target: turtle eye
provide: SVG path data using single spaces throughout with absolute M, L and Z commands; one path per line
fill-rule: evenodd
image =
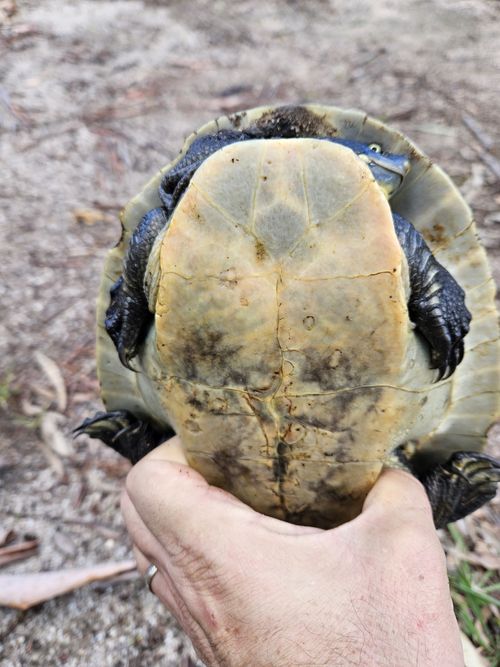
M 379 144 L 375 143 L 372 143 L 368 145 L 369 150 L 370 150 L 377 153 L 382 153 L 382 148 Z

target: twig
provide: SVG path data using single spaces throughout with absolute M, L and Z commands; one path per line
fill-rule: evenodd
M 490 135 L 485 132 L 477 121 L 470 115 L 466 113 L 462 113 L 462 120 L 464 124 L 467 128 L 476 138 L 479 142 L 485 149 L 490 150 L 494 145 L 494 141 Z
M 483 150 L 478 153 L 480 158 L 496 178 L 500 181 L 500 162 L 496 157 L 491 154 L 490 150 L 494 145 L 493 139 L 485 132 L 477 121 L 473 117 L 465 113 L 461 115 L 462 121 L 465 126 L 478 142 L 483 149 Z
M 500 161 L 496 159 L 493 155 L 485 151 L 479 154 L 479 156 L 492 173 L 500 182 Z
M 101 202 L 97 200 L 93 200 L 92 203 L 94 207 L 103 211 L 119 211 L 123 208 L 123 204 L 114 203 L 107 203 Z
M 15 544 L 0 548 L 0 567 L 7 565 L 17 560 L 24 559 L 36 554 L 39 544 L 39 540 L 36 539 L 30 540 L 17 544 Z
M 4 642 L 9 635 L 24 618 L 26 615 L 26 611 L 17 611 L 15 618 L 8 624 L 6 629 L 0 636 L 0 643 Z
M 64 518 L 60 516 L 44 515 L 33 513 L 19 513 L 18 512 L 10 514 L 19 519 L 34 519 L 41 520 L 58 524 L 76 525 L 85 528 L 94 530 L 99 533 L 108 538 L 118 539 L 125 534 L 125 528 L 123 527 L 121 531 L 119 529 L 103 524 L 96 523 L 79 519 Z
M 124 119 L 138 117 L 164 109 L 166 105 L 156 102 L 140 106 L 105 107 L 97 110 L 84 112 L 81 117 L 82 121 L 87 125 L 114 120 Z
M 20 147 L 19 150 L 21 152 L 26 152 L 35 148 L 39 147 L 39 145 L 45 141 L 59 137 L 64 134 L 76 132 L 79 129 L 80 125 L 71 121 L 67 126 L 59 127 L 54 130 L 33 138 L 33 140 Z

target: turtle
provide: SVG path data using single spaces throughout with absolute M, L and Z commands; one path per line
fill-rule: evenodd
M 401 133 L 360 111 L 310 104 L 255 108 L 217 118 L 189 136 L 177 158 L 158 172 L 121 213 L 122 238 L 106 259 L 97 305 L 97 367 L 105 410 L 85 420 L 75 433 L 98 437 L 134 463 L 176 432 L 181 438 L 188 462 L 211 483 L 229 491 L 258 511 L 293 523 L 329 528 L 354 518 L 361 510 L 365 497 L 385 467 L 404 468 L 419 478 L 427 490 L 437 528 L 469 514 L 494 496 L 500 476 L 500 462 L 483 452 L 489 428 L 499 414 L 499 335 L 494 286 L 484 250 L 478 241 L 471 211 L 450 178 Z

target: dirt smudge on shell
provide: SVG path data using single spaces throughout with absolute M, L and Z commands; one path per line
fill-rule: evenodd
M 242 345 L 228 345 L 224 342 L 225 332 L 206 328 L 201 328 L 192 331 L 182 347 L 183 365 L 185 369 L 185 379 L 195 382 L 201 379 L 200 369 L 209 365 L 216 373 L 224 378 L 225 383 L 245 385 L 246 379 L 241 372 L 232 366 L 231 361 L 241 350 Z
M 303 136 L 308 137 L 333 136 L 337 135 L 337 129 L 327 122 L 324 117 L 317 114 L 301 106 L 282 106 L 263 114 L 256 123 L 255 126 L 257 133 L 266 136 L 279 136 L 285 138 L 291 138 Z

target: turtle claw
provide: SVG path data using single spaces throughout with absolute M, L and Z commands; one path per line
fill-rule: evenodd
M 451 456 L 447 462 L 436 466 L 420 479 L 427 491 L 433 512 L 436 528 L 441 528 L 471 513 L 493 498 L 496 493 L 497 485 L 500 481 L 500 462 L 492 457 L 478 452 L 457 452 Z
M 120 277 L 110 290 L 110 304 L 106 312 L 104 324 L 106 330 L 115 345 L 120 361 L 125 367 L 134 371 L 129 362 L 136 356 L 140 343 L 144 336 L 145 329 L 149 326 L 152 316 L 148 309 L 146 299 L 141 295 L 128 293 L 123 277 Z
M 415 314 L 415 319 L 419 320 L 418 324 L 421 331 L 431 346 L 431 357 L 432 367 L 439 369 L 438 381 L 449 378 L 454 372 L 463 359 L 464 355 L 464 344 L 463 339 L 468 332 L 471 316 L 464 303 L 464 294 L 455 282 L 454 285 L 438 290 L 441 303 L 437 309 L 435 305 L 429 318 L 425 319 L 426 304 L 421 304 L 421 312 Z M 457 288 L 456 293 L 453 292 L 453 287 Z M 429 323 L 435 324 L 430 328 Z
M 161 431 L 148 421 L 140 419 L 127 410 L 118 410 L 110 412 L 98 412 L 93 417 L 85 419 L 83 423 L 73 431 L 74 437 L 85 434 L 92 438 L 98 438 L 134 464 L 163 441 L 174 435 L 174 431 L 167 427 Z
M 437 376 L 435 382 L 439 382 L 444 380 L 448 378 L 451 375 L 449 367 L 446 364 L 445 366 L 438 368 L 438 371 Z
M 448 362 L 444 365 L 438 368 L 438 372 L 436 382 L 443 381 L 449 378 L 454 372 L 463 359 L 464 355 L 464 348 L 463 341 L 459 339 L 459 342 L 451 350 L 448 356 Z

